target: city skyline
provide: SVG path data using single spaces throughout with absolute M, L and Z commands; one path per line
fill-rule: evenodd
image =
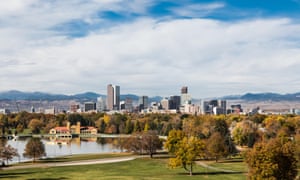
M 183 86 L 189 86 L 189 94 L 196 98 L 217 97 L 228 95 L 263 92 L 274 92 L 283 94 L 299 92 L 300 82 L 298 75 L 300 51 L 299 41 L 300 25 L 298 18 L 300 14 L 300 1 L 296 0 L 261 1 L 257 0 L 242 2 L 230 0 L 212 1 L 200 1 L 140 0 L 129 1 L 121 0 L 76 0 L 72 1 L 46 0 L 11 0 L 1 4 L 0 9 L 1 20 L 0 39 L 2 43 L 0 47 L 0 64 L 2 68 L 0 74 L 0 91 L 17 90 L 31 92 L 37 91 L 62 94 L 73 94 L 90 91 L 106 95 L 106 84 L 119 84 L 122 88 L 122 94 L 134 94 L 164 97 L 179 94 L 179 89 Z

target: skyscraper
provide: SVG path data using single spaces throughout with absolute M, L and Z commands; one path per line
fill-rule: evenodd
M 116 85 L 109 84 L 107 87 L 107 109 L 110 110 L 119 110 L 120 102 L 120 86 L 116 86 Z
M 180 109 L 181 97 L 179 96 L 170 96 L 170 105 L 169 109 L 174 109 L 179 110 Z
M 181 100 L 180 100 L 181 102 L 180 103 L 182 107 L 184 104 L 191 104 L 191 99 L 192 101 L 191 95 L 188 94 L 188 88 L 189 87 L 185 86 L 181 88 Z
M 107 87 L 107 109 L 109 110 L 113 110 L 114 98 L 114 90 L 112 84 L 109 84 Z
M 139 110 L 146 109 L 148 108 L 148 96 L 140 96 L 139 99 Z
M 115 110 L 119 110 L 120 108 L 120 86 L 115 85 L 113 86 L 114 92 L 113 96 L 114 94 L 114 100 L 113 103 L 114 101 L 113 108 Z

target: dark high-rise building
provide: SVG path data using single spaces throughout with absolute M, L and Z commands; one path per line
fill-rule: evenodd
M 115 110 L 119 110 L 120 108 L 120 86 L 115 86 L 117 85 L 113 86 L 114 90 L 114 102 L 113 109 Z
M 139 97 L 139 110 L 146 109 L 148 108 L 148 96 L 143 96 Z
M 226 108 L 226 100 L 209 100 L 211 101 L 206 101 L 202 102 L 202 113 L 207 114 L 213 114 L 217 115 L 221 114 L 225 114 L 227 113 Z
M 84 110 L 85 112 L 94 111 L 96 110 L 96 103 L 92 102 L 88 102 L 84 103 Z
M 179 110 L 180 108 L 181 97 L 179 96 L 170 96 L 170 105 L 169 109 L 174 109 Z
M 120 102 L 120 86 L 114 86 L 111 84 L 110 83 L 107 87 L 107 109 L 110 110 L 119 110 Z

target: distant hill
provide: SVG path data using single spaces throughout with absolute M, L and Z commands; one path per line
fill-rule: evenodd
M 31 101 L 42 100 L 52 101 L 59 100 L 74 100 L 72 99 L 79 100 L 90 100 L 95 99 L 101 95 L 94 93 L 90 92 L 79 94 L 73 95 L 53 94 L 41 92 L 25 92 L 14 90 L 10 90 L 12 91 L 0 92 L 0 100 L 27 100 Z
M 229 99 L 233 100 L 235 99 L 239 99 L 247 101 L 283 101 L 299 101 L 300 99 L 300 93 L 289 94 L 285 94 L 269 93 L 246 93 L 246 94 L 239 96 L 240 95 L 228 96 L 222 97 L 225 99 Z
M 9 100 L 14 101 L 18 100 L 39 101 L 49 101 L 70 100 L 74 100 L 82 102 L 87 101 L 96 101 L 98 97 L 101 97 L 106 98 L 106 95 L 99 94 L 92 92 L 88 92 L 72 95 L 54 94 L 39 92 L 25 92 L 14 90 L 10 90 L 12 91 L 0 92 L 0 100 Z M 139 97 L 139 96 L 132 94 L 123 94 L 125 95 L 121 95 L 120 100 L 126 100 L 124 99 L 129 98 L 134 101 L 138 101 Z M 156 101 L 160 101 L 162 98 L 158 96 L 154 97 L 149 97 L 149 102 Z
M 12 91 L 0 92 L 0 100 L 10 100 L 14 101 L 18 100 L 39 101 L 49 101 L 70 100 L 74 100 L 82 102 L 89 101 L 96 101 L 98 97 L 106 98 L 106 95 L 99 94 L 92 92 L 87 92 L 73 95 L 55 94 L 40 92 L 25 92 L 14 90 L 10 90 Z M 219 99 L 234 100 L 257 101 L 270 101 L 268 100 L 277 101 L 296 101 L 300 100 L 300 91 L 299 93 L 289 94 L 266 93 L 247 93 L 243 95 L 231 95 L 222 97 Z M 132 94 L 124 94 L 119 98 L 124 101 L 127 97 L 134 101 L 138 101 L 139 96 Z M 149 102 L 158 102 L 163 98 L 159 96 L 149 97 Z

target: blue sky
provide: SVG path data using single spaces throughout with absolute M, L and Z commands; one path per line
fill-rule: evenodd
M 73 94 L 88 91 L 106 94 L 106 85 L 110 83 L 120 85 L 122 94 L 129 93 L 153 96 L 159 95 L 166 96 L 179 94 L 181 86 L 188 86 L 192 96 L 197 98 L 212 97 L 250 92 L 267 92 L 290 93 L 299 92 L 300 84 L 299 72 L 300 64 L 300 48 L 299 44 L 300 24 L 299 20 L 300 0 L 238 0 L 216 1 L 183 0 L 179 1 L 163 0 L 74 0 L 70 1 L 52 0 L 10 0 L 0 5 L 0 61 L 1 68 L 0 75 L 0 91 L 15 89 L 25 91 L 43 91 L 53 93 Z

